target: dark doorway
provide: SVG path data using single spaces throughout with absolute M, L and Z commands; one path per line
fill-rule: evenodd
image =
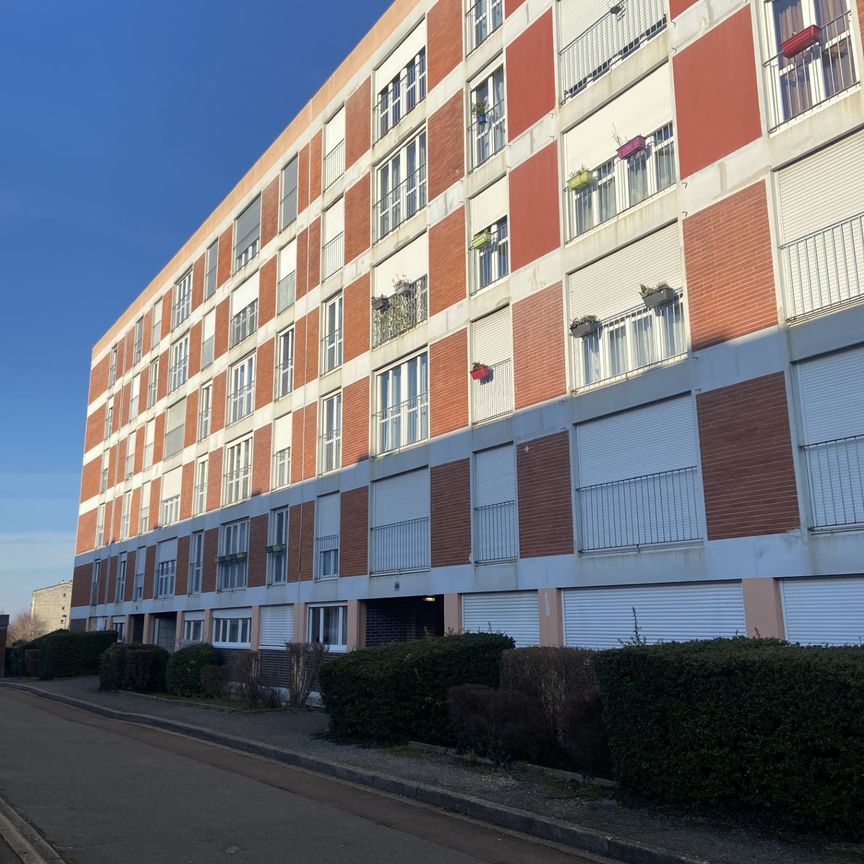
M 391 642 L 407 641 L 422 638 L 427 635 L 439 636 L 444 634 L 444 622 L 443 595 L 430 595 L 426 597 L 413 597 L 373 600 L 365 601 L 365 640 L 368 647 Z

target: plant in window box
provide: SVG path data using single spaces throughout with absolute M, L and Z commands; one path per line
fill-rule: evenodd
M 640 293 L 643 301 L 646 307 L 651 308 L 657 307 L 672 302 L 675 298 L 675 291 L 665 282 L 660 282 L 653 286 L 649 286 L 644 284 L 640 284 Z
M 582 338 L 592 334 L 598 328 L 599 324 L 597 317 L 593 315 L 585 315 L 573 320 L 570 325 L 570 334 L 575 338 Z
M 470 374 L 472 379 L 482 381 L 488 380 L 492 374 L 492 368 L 488 365 L 477 362 L 475 362 L 472 367 Z
M 394 293 L 397 295 L 407 295 L 413 293 L 414 284 L 404 276 L 394 279 Z
M 780 52 L 784 58 L 789 59 L 795 56 L 803 51 L 807 48 L 819 42 L 821 38 L 821 30 L 819 25 L 813 24 L 798 32 L 782 42 L 780 46 Z
M 577 171 L 575 171 L 570 174 L 567 181 L 567 187 L 570 191 L 577 192 L 594 184 L 594 173 L 583 166 Z
M 384 312 L 389 308 L 390 302 L 389 297 L 382 295 L 372 297 L 372 310 Z
M 491 243 L 492 238 L 491 233 L 488 229 L 474 235 L 471 242 L 471 248 L 474 250 L 478 250 L 482 249 Z
M 232 559 L 230 555 L 218 555 L 215 559 L 217 563 L 225 563 Z
M 472 105 L 471 110 L 473 115 L 476 119 L 478 125 L 482 126 L 487 123 L 489 106 L 486 100 L 480 100 Z
M 277 543 L 277 544 L 266 545 L 266 553 L 280 553 L 285 551 L 285 543 Z
M 625 160 L 645 149 L 647 145 L 645 137 L 641 135 L 637 135 L 625 143 L 621 144 L 617 150 L 618 159 Z

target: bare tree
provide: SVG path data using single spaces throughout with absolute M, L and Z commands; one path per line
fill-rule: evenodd
M 17 642 L 29 642 L 48 632 L 48 627 L 44 621 L 28 612 L 20 612 L 10 621 L 7 634 L 7 645 L 13 645 Z

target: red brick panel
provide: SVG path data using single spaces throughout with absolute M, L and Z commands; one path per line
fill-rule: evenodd
M 262 248 L 273 239 L 278 232 L 279 185 L 279 175 L 263 190 L 261 201 L 261 234 L 260 243 Z
M 99 493 L 101 473 L 101 455 L 83 465 L 80 492 L 80 501 L 82 502 L 91 498 Z
M 199 372 L 201 368 L 202 322 L 198 321 L 190 327 L 189 346 L 188 378 L 191 378 Z
M 143 469 L 144 444 L 145 438 L 145 426 L 140 426 L 136 433 L 135 452 L 133 471 L 136 474 L 140 473 Z
M 160 513 L 161 485 L 161 478 L 158 477 L 151 481 L 150 492 L 149 517 L 149 530 L 154 530 L 161 525 Z
M 554 142 L 512 171 L 509 176 L 511 242 L 510 255 L 512 272 L 560 247 L 558 162 L 556 142 Z
M 526 1 L 524 0 L 505 0 L 505 15 L 509 16 L 519 7 Z
M 157 396 L 157 401 L 163 399 L 167 395 L 169 356 L 167 348 L 158 358 Z
M 528 557 L 567 554 L 574 552 L 570 458 L 568 433 L 565 431 L 517 445 L 517 465 L 520 557 Z
M 341 577 L 366 575 L 368 571 L 368 486 L 342 492 L 340 502 L 340 551 L 339 572 Z
M 101 580 L 100 591 L 104 586 L 104 593 L 102 596 L 102 602 L 106 603 L 113 602 L 116 595 L 116 584 L 117 574 L 119 567 L 119 556 L 112 556 L 107 563 L 109 565 L 102 570 L 106 571 L 107 579 Z
M 314 501 L 308 501 L 301 504 L 291 506 L 289 516 L 288 581 L 306 580 L 312 580 L 314 548 L 314 515 L 315 505 Z
M 429 233 L 429 299 L 430 315 L 434 315 L 452 305 L 465 299 L 466 293 L 466 274 L 465 261 L 467 245 L 465 222 L 465 207 L 458 209 L 430 228 Z
M 367 271 L 363 276 L 344 288 L 343 294 L 344 312 L 344 319 L 348 324 L 343 333 L 343 349 L 345 362 L 355 358 L 369 350 L 370 344 L 370 305 L 371 301 L 370 284 L 370 275 Z
M 230 298 L 225 298 L 216 308 L 214 335 L 214 359 L 218 358 L 228 350 L 230 315 Z
M 431 345 L 429 351 L 430 381 L 430 434 L 433 438 L 459 429 L 468 425 L 468 358 L 467 329 L 463 329 Z
M 227 378 L 227 372 L 224 371 L 213 378 L 210 426 L 211 435 L 224 427 L 225 417 L 226 392 Z
M 316 475 L 317 458 L 317 403 L 313 403 L 304 407 L 303 416 L 302 480 L 310 479 Z M 292 442 L 292 455 L 294 450 Z M 343 424 L 343 435 L 344 433 L 344 422 Z
M 184 426 L 184 447 L 187 447 L 195 443 L 197 439 L 197 430 L 199 390 L 192 390 L 186 398 L 186 408 Z
M 141 493 L 142 487 L 136 487 L 132 492 L 130 511 L 130 536 L 137 536 L 139 532 Z
M 170 334 L 172 319 L 171 315 L 172 309 L 173 291 L 169 289 L 162 297 L 161 335 L 161 338 L 165 338 Z
M 219 509 L 221 502 L 221 490 L 223 458 L 223 449 L 219 448 L 210 452 L 208 456 L 207 484 L 206 497 L 206 505 L 207 511 Z
M 672 57 L 677 117 L 676 135 L 681 177 L 686 177 L 753 141 L 761 135 L 761 121 L 757 89 L 756 68 L 750 8 L 749 4 Z
M 203 290 L 205 263 L 205 257 L 203 254 L 194 262 L 193 269 L 192 285 L 191 308 L 193 311 L 203 303 Z
M 233 225 L 229 225 L 219 237 L 217 255 L 217 287 L 221 287 L 230 277 L 232 269 L 233 250 L 232 246 L 233 240 Z
M 218 554 L 218 528 L 206 530 L 204 537 L 204 543 L 202 573 L 202 593 L 214 592 L 216 588 L 216 558 Z
M 91 580 L 92 580 L 92 564 L 83 564 L 75 567 L 73 571 L 73 581 L 70 604 L 72 608 L 76 608 L 89 605 Z
M 463 177 L 465 172 L 464 155 L 464 129 L 465 125 L 463 95 L 461 90 L 451 97 L 449 101 L 428 119 L 428 143 L 429 149 L 428 166 L 429 200 L 434 199 Z
M 255 400 L 256 410 L 273 401 L 274 385 L 274 364 L 275 338 L 272 338 L 258 346 L 256 358 L 255 383 Z
M 309 146 L 308 144 L 300 150 L 298 156 L 298 214 L 302 213 L 309 205 Z
M 188 535 L 178 537 L 175 584 L 175 596 L 181 596 L 186 595 L 188 590 L 188 578 L 190 539 Z
M 89 451 L 103 440 L 104 436 L 105 412 L 105 405 L 103 404 L 87 417 L 85 432 L 85 452 Z
M 469 460 L 464 459 L 442 465 L 432 467 L 430 473 L 431 541 L 431 562 L 433 567 L 464 565 L 470 563 L 471 549 L 471 504 Z
M 80 554 L 95 548 L 95 540 L 97 516 L 97 507 L 79 515 L 77 528 L 76 541 L 76 554 Z
M 298 366 L 303 368 L 302 381 L 307 383 L 318 377 L 319 341 L 319 311 L 317 307 L 312 309 L 304 319 L 300 319 L 295 326 L 295 377 L 298 373 Z M 299 340 L 301 335 L 303 336 L 303 341 Z M 300 326 L 302 321 L 302 335 Z M 300 385 L 295 383 L 295 388 Z
M 370 174 L 367 173 L 355 184 L 345 192 L 345 224 L 344 228 L 345 232 L 344 260 L 346 264 L 353 260 L 368 249 L 370 245 L 371 193 Z
M 153 464 L 156 465 L 162 461 L 164 448 L 165 422 L 166 416 L 163 412 L 155 416 L 154 431 Z
M 515 401 L 517 410 L 537 403 L 546 401 L 565 394 L 566 390 L 563 296 L 562 283 L 557 283 L 513 305 L 513 333 L 515 388 Z
M 462 61 L 463 54 L 462 38 L 463 28 L 463 6 L 461 0 L 438 0 L 427 15 L 428 89 L 433 88 Z
M 307 259 L 307 275 L 306 279 L 307 289 L 311 290 L 319 284 L 321 267 L 320 263 L 321 253 L 321 219 L 319 216 L 309 225 Z
M 346 100 L 345 115 L 346 128 L 345 145 L 345 163 L 346 169 L 351 167 L 371 146 L 371 117 L 372 111 L 371 88 L 371 78 L 369 78 Z
M 765 184 L 761 181 L 684 220 L 684 247 L 692 343 L 696 350 L 777 324 L 777 309 L 772 262 L 772 249 Z
M 342 466 L 347 467 L 369 458 L 369 418 L 370 414 L 369 397 L 369 378 L 367 377 L 345 387 L 343 391 L 342 420 Z
M 146 552 L 144 574 L 143 599 L 151 599 L 154 595 L 154 582 L 156 558 L 157 547 L 154 545 L 147 547 Z
M 253 449 L 251 495 L 255 495 L 268 492 L 270 488 L 270 472 L 272 441 L 272 426 L 268 424 L 255 430 L 253 438 Z
M 309 285 L 308 275 L 309 241 L 309 233 L 307 228 L 298 233 L 296 240 L 296 251 L 297 257 L 295 291 L 295 295 L 298 300 L 307 293 Z
M 798 528 L 800 522 L 790 432 L 784 374 L 780 372 L 699 394 L 697 404 L 708 539 L 713 540 L 790 531 Z
M 506 48 L 506 85 L 508 137 L 511 142 L 547 114 L 554 110 L 556 102 L 553 34 L 551 9 L 530 26 Z
M 128 602 L 133 600 L 134 592 L 134 585 L 136 569 L 136 550 L 132 549 L 127 553 L 127 565 L 126 576 L 123 600 Z
M 247 580 L 249 588 L 266 586 L 266 552 L 268 525 L 268 514 L 263 514 L 250 518 L 248 561 L 248 573 Z
M 260 328 L 274 317 L 276 313 L 277 258 L 275 255 L 262 265 L 260 270 L 258 314 L 258 327 Z
M 322 144 L 323 130 L 319 130 L 310 141 L 309 148 L 309 197 L 310 203 L 314 201 L 321 195 L 322 189 L 322 173 L 323 165 Z
M 194 493 L 194 485 L 195 463 L 190 461 L 182 466 L 181 485 L 181 498 L 180 519 L 185 520 L 191 518 Z
M 698 0 L 670 0 L 670 17 L 674 19 L 687 9 L 696 3 Z
M 108 384 L 109 354 L 91 368 L 88 396 L 88 404 L 91 403 L 99 396 L 107 390 Z
M 303 462 L 304 442 L 303 437 L 305 408 L 301 407 L 293 412 L 292 417 L 292 447 L 291 474 L 291 483 L 299 483 L 303 478 Z

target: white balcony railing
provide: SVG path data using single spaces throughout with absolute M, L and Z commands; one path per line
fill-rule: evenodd
M 320 435 L 320 465 L 322 473 L 324 473 L 336 470 L 341 466 L 341 429 L 337 429 L 332 431 L 326 431 Z
M 429 517 L 425 517 L 374 527 L 371 531 L 371 551 L 370 572 L 376 575 L 380 574 L 424 570 L 430 568 Z
M 428 393 L 425 392 L 381 411 L 375 415 L 375 427 L 378 433 L 378 454 L 385 453 L 426 440 L 429 434 L 428 409 Z
M 230 347 L 233 347 L 251 335 L 255 330 L 257 326 L 257 311 L 258 301 L 255 300 L 242 309 L 232 317 L 230 332 Z
M 380 92 L 374 113 L 376 119 L 375 140 L 379 140 L 398 124 L 402 118 L 408 114 L 426 98 L 426 56 L 424 48 L 408 65 L 399 76 L 392 81 Z
M 342 231 L 323 246 L 322 255 L 322 279 L 326 279 L 337 271 L 343 266 L 344 260 L 344 233 Z
M 296 271 L 292 271 L 281 279 L 278 284 L 277 291 L 277 312 L 281 313 L 295 302 L 296 290 Z
M 322 350 L 322 373 L 327 373 L 335 369 L 341 365 L 343 361 L 343 337 L 341 328 L 335 328 L 323 336 L 321 340 Z
M 289 357 L 284 361 L 278 364 L 276 370 L 276 399 L 281 398 L 292 392 L 293 386 L 293 366 L 294 364 L 293 357 Z
M 476 119 L 468 130 L 470 146 L 471 168 L 476 168 L 501 150 L 506 142 L 505 104 L 503 100 L 479 115 L 475 115 Z
M 314 581 L 325 581 L 338 578 L 339 574 L 339 534 L 335 534 L 315 538 L 315 564 Z
M 474 530 L 475 562 L 480 563 L 517 559 L 518 545 L 518 531 L 516 502 L 513 500 L 474 508 Z
M 426 206 L 426 164 L 422 163 L 416 171 L 394 188 L 384 193 L 374 207 L 374 214 L 376 237 L 379 240 L 396 229 L 400 225 Z
M 229 401 L 228 423 L 233 423 L 251 414 L 254 408 L 255 382 L 254 378 L 247 383 L 233 390 L 229 394 Z
M 472 411 L 472 422 L 483 422 L 503 415 L 512 412 L 514 403 L 513 391 L 512 368 L 511 360 L 507 359 L 496 364 L 489 366 L 489 375 L 479 378 L 472 378 L 471 383 Z
M 373 347 L 377 347 L 412 329 L 428 318 L 428 304 L 427 277 L 423 276 L 408 285 L 405 289 L 389 296 L 379 308 L 373 308 L 372 321 Z
M 324 170 L 323 175 L 324 189 L 326 189 L 345 172 L 345 152 L 344 139 L 334 146 L 324 157 Z
M 817 528 L 834 528 L 864 525 L 864 435 L 860 435 L 806 445 L 803 447 L 809 482 L 813 526 Z

